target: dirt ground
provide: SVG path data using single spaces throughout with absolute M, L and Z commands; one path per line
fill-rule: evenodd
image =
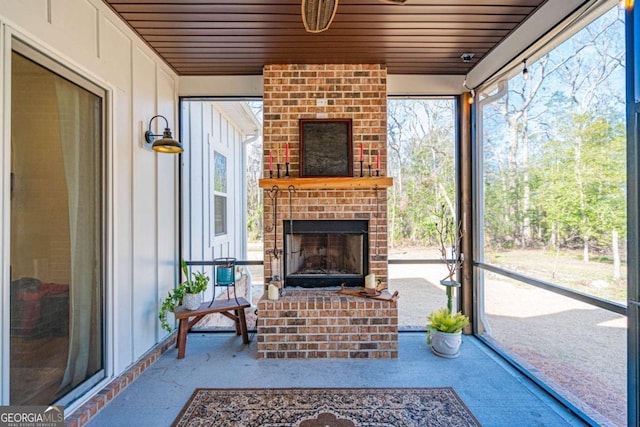
M 484 312 L 479 327 L 483 334 L 504 348 L 523 365 L 528 366 L 576 406 L 596 419 L 601 415 L 617 426 L 626 426 L 627 388 L 626 348 L 627 318 L 623 316 L 550 292 L 492 274 L 486 274 L 484 288 Z M 446 296 L 438 281 L 444 276 L 442 265 L 406 265 L 390 264 L 389 268 L 390 290 L 399 290 L 400 326 L 406 329 L 423 328 L 428 313 L 446 304 Z M 533 266 L 542 261 L 537 253 L 528 259 L 525 252 L 513 257 Z M 580 258 L 571 257 L 572 263 L 557 270 L 566 272 L 576 271 L 581 263 Z M 582 276 L 609 274 L 594 266 L 582 272 Z M 589 286 L 589 280 L 584 280 L 585 286 Z
M 523 359 L 542 375 L 555 382 L 572 403 L 589 413 L 589 406 L 620 426 L 626 425 L 626 348 L 627 321 L 626 317 L 546 291 L 488 275 L 485 282 L 485 333 Z

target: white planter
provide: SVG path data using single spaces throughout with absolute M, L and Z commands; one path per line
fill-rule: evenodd
M 462 332 L 454 333 L 447 333 L 439 331 L 431 331 L 431 337 L 432 343 L 431 348 L 433 353 L 439 356 L 447 358 L 454 358 L 459 356 L 459 350 L 462 340 Z
M 185 309 L 190 310 L 196 310 L 200 307 L 201 301 L 201 295 L 200 293 L 196 294 L 186 293 L 183 298 L 182 300 L 182 304 Z

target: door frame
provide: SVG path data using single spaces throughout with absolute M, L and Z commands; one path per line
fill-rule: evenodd
M 640 135 L 639 131 L 640 123 L 640 11 L 633 6 L 633 2 L 625 1 L 632 6 L 627 7 L 625 24 L 626 30 L 626 86 L 627 120 L 627 225 L 628 239 L 627 314 L 628 326 L 627 345 L 628 425 L 637 425 L 640 421 L 640 401 L 639 397 L 640 369 L 640 264 L 638 260 L 640 253 L 640 224 L 638 212 L 640 208 Z
M 111 143 L 114 88 L 103 82 L 97 77 L 67 58 L 63 58 L 21 32 L 8 25 L 1 25 L 0 30 L 0 66 L 4 72 L 0 87 L 0 118 L 4 131 L 0 137 L 0 150 L 3 159 L 0 163 L 0 235 L 5 236 L 0 247 L 0 292 L 3 301 L 8 301 L 0 305 L 0 342 L 2 346 L 0 353 L 0 405 L 8 405 L 10 397 L 10 309 L 9 305 L 10 283 L 10 235 L 11 230 L 10 215 L 11 129 L 11 77 L 12 53 L 16 51 L 57 75 L 69 80 L 102 99 L 101 128 L 101 150 L 100 155 L 102 164 L 101 187 L 101 251 L 102 255 L 101 282 L 102 305 L 101 309 L 103 369 L 55 403 L 65 406 L 66 413 L 72 411 L 84 403 L 85 397 L 104 387 L 113 377 L 114 346 L 113 309 L 113 246 L 113 208 L 110 201 L 114 200 L 113 187 L 113 176 L 109 171 L 113 170 L 113 147 Z

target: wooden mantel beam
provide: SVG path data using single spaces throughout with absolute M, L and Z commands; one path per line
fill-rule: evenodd
M 393 178 L 389 177 L 319 177 L 315 178 L 268 178 L 259 180 L 259 187 L 265 189 L 271 189 L 274 185 L 284 189 L 291 185 L 298 189 L 385 189 L 393 185 Z

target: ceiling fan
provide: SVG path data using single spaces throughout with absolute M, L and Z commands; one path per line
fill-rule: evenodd
M 316 33 L 324 31 L 328 29 L 336 13 L 339 0 L 302 0 L 301 4 L 302 10 L 302 18 L 304 26 L 307 32 Z M 403 4 L 408 0 L 380 0 L 388 3 L 397 4 Z

